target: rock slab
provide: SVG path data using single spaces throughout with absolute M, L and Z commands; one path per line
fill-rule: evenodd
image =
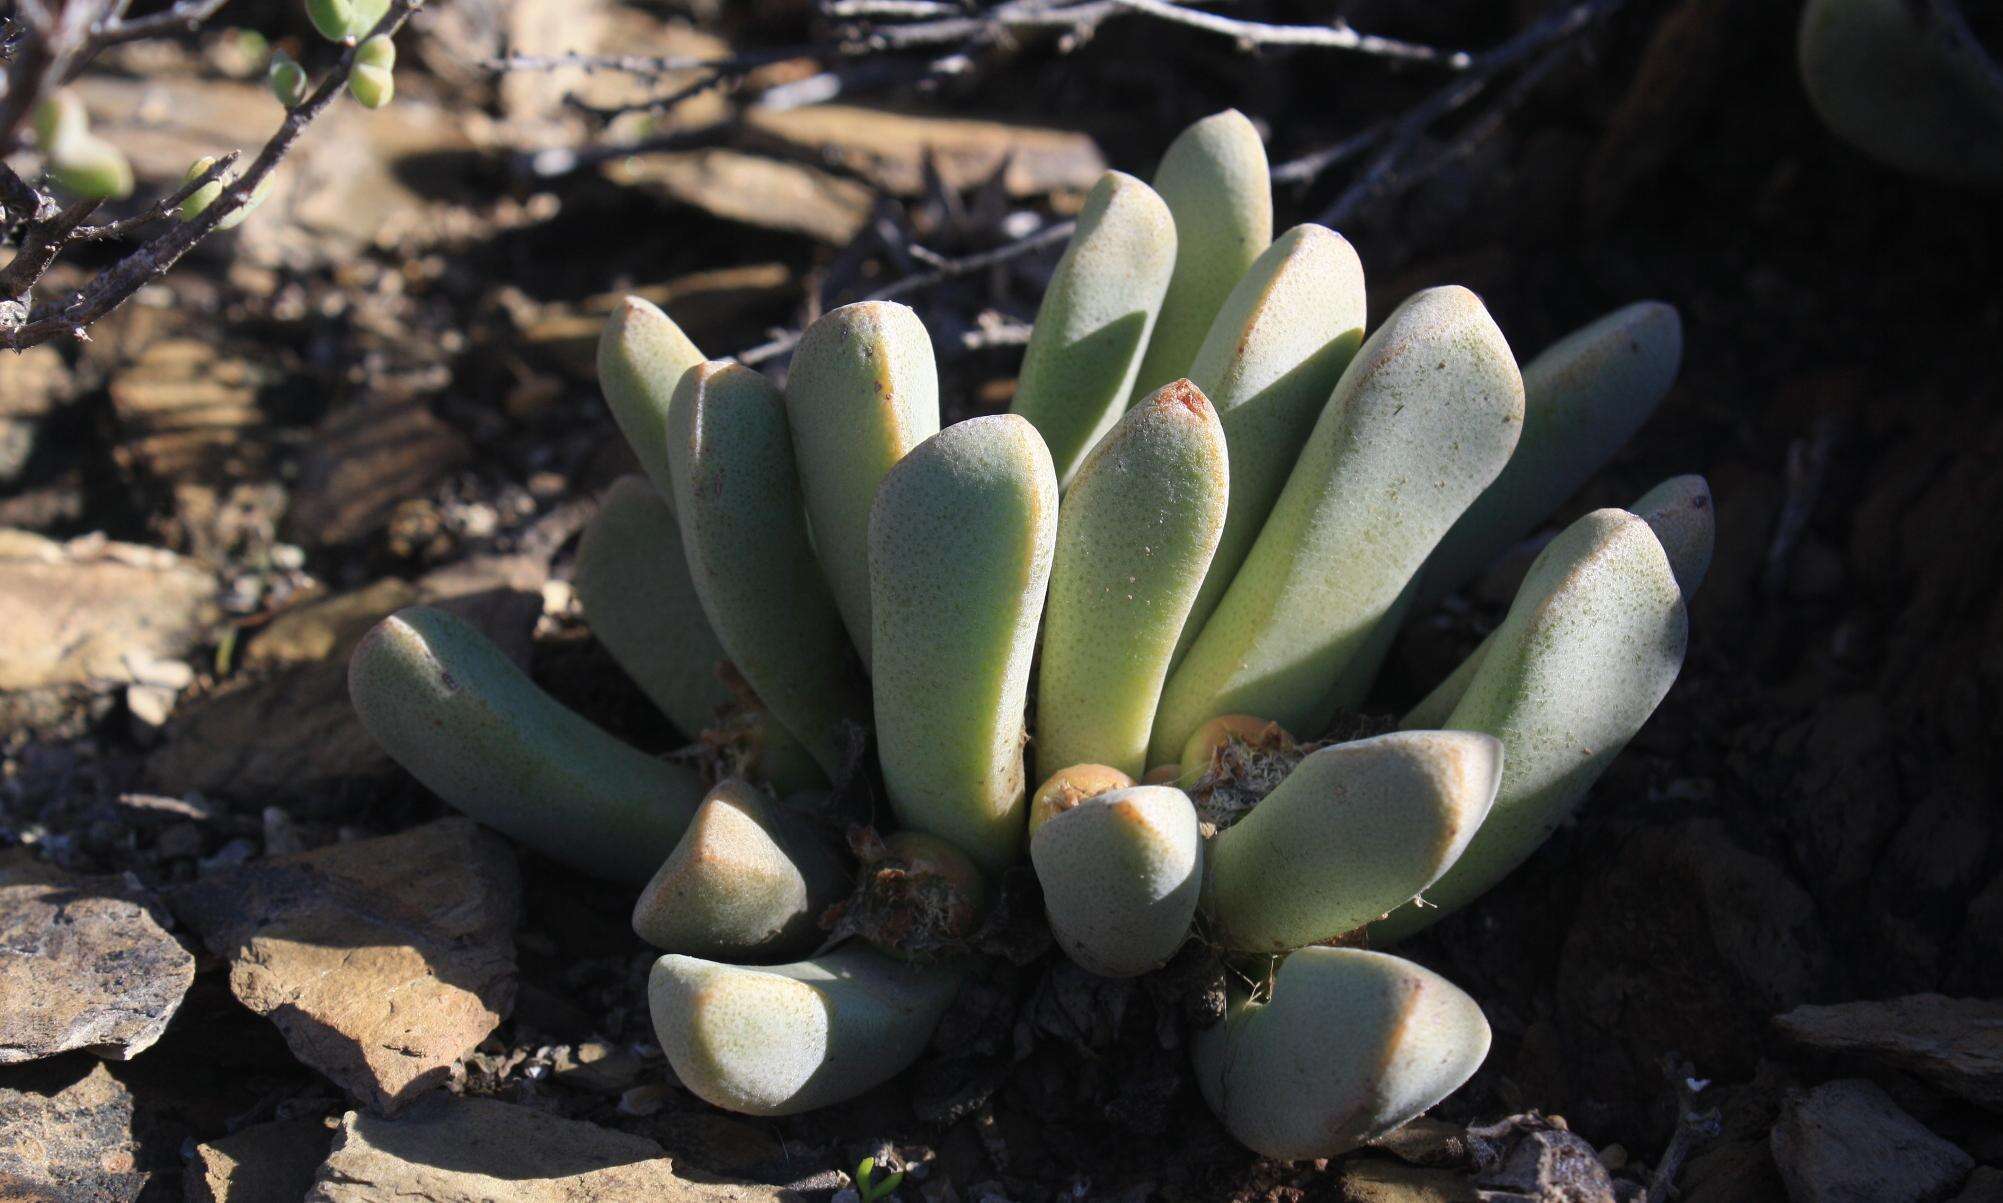
M 1793 1042 L 1824 1052 L 1859 1055 L 1883 1065 L 1906 1071 L 1953 1095 L 1992 1110 L 2003 1110 L 2003 1002 L 1972 998 L 1954 998 L 1938 994 L 1918 994 L 1888 1000 L 1799 1007 L 1776 1018 L 1776 1027 Z
M 504 1199 L 514 1203 L 584 1203 L 595 1200 L 631 1199 L 659 1203 L 802 1203 L 801 1197 L 790 1190 L 679 1174 L 659 1146 L 650 1140 L 496 1100 L 440 1098 L 426 1102 L 401 1119 L 385 1119 L 350 1111 L 306 1203 L 374 1203 L 390 1199 L 421 1199 L 429 1203 L 476 1203 Z
M 1770 1138 L 1773 1155 L 1792 1203 L 1925 1203 L 1946 1198 L 1969 1176 L 1974 1159 L 1900 1109 L 1884 1090 L 1866 1079 L 1844 1079 L 1825 1084 L 1787 1102 Z
M 99 1062 L 88 1062 L 88 1069 L 75 1060 L 45 1063 L 10 1071 L 0 1079 L 0 1199 L 39 1203 L 45 1201 L 90 1200 L 94 1203 L 129 1203 L 138 1197 L 152 1175 L 140 1166 L 133 1137 L 134 1103 L 131 1093 Z
M 177 912 L 230 967 L 230 989 L 244 1005 L 275 1022 L 293 1053 L 373 1108 L 393 1113 L 442 1081 L 455 1061 L 488 1035 L 512 1005 L 516 984 L 513 941 L 521 890 L 512 853 L 501 840 L 465 818 L 450 818 L 395 835 L 343 844 L 251 864 L 183 887 L 171 899 Z
M 296 1203 L 310 1190 L 334 1134 L 321 1119 L 291 1119 L 255 1125 L 197 1147 L 185 1175 L 185 1193 L 188 1203 Z
M 126 1060 L 156 1043 L 195 978 L 195 957 L 166 929 L 165 917 L 148 895 L 121 880 L 50 875 L 50 880 L 0 880 L 0 1064 L 19 1063 L 83 1049 L 109 1059 Z

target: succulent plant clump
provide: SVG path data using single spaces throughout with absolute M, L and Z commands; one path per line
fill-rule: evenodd
M 1154 186 L 1115 171 L 1093 189 L 1039 311 L 1012 409 L 943 426 L 929 336 L 909 308 L 872 300 L 832 310 L 804 332 L 784 387 L 735 362 L 708 360 L 665 313 L 635 298 L 608 322 L 599 348 L 602 388 L 645 473 L 613 487 L 580 546 L 577 589 L 596 637 L 684 734 L 709 742 L 703 768 L 640 753 L 561 706 L 462 621 L 421 607 L 387 618 L 354 652 L 351 694 L 370 731 L 419 780 L 465 813 L 578 868 L 640 888 L 633 927 L 662 953 L 648 987 L 653 1022 L 679 1081 L 711 1104 L 759 1116 L 796 1113 L 853 1098 L 916 1062 L 965 980 L 983 971 L 969 934 L 1032 872 L 1054 944 L 1091 975 L 1142 976 L 1196 947 L 1251 985 L 1188 1041 L 1193 1077 L 1217 1118 L 1247 1147 L 1278 1159 L 1332 1156 L 1408 1121 L 1460 1087 L 1485 1058 L 1490 1031 L 1476 1002 L 1441 976 L 1382 950 L 1478 896 L 1536 851 L 1651 714 L 1680 670 L 1688 598 L 1708 566 L 1713 516 L 1702 479 L 1676 478 L 1626 508 L 1589 512 L 1546 543 L 1494 634 L 1402 720 L 1358 720 L 1400 622 L 1518 545 L 1642 424 L 1671 386 L 1681 354 L 1678 315 L 1655 301 L 1618 309 L 1522 366 L 1477 295 L 1455 285 L 1420 291 L 1369 329 L 1361 263 L 1339 233 L 1307 224 L 1273 237 L 1264 148 L 1235 111 L 1201 121 L 1175 141 Z M 862 798 L 869 825 L 827 821 Z

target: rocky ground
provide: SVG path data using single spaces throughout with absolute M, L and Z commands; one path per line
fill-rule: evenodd
M 1426 94 L 1438 76 L 1310 51 L 1249 54 L 1204 33 L 1116 21 L 1067 55 L 1036 41 L 928 89 L 861 79 L 829 109 L 743 110 L 749 94 L 815 78 L 783 57 L 731 93 L 704 93 L 655 120 L 660 153 L 595 162 L 565 154 L 604 135 L 566 94 L 613 106 L 636 95 L 621 76 L 490 75 L 475 64 L 505 47 L 708 55 L 808 37 L 798 6 L 449 1 L 415 23 L 392 110 L 339 109 L 314 132 L 265 210 L 76 342 L 0 360 L 0 1197 L 31 1199 L 826 1199 L 865 1154 L 908 1172 L 903 1199 L 1277 1200 L 1662 1199 L 1669 1177 L 1686 1201 L 2003 1200 L 2003 524 L 2000 259 L 2003 205 L 1878 169 L 1822 132 L 1792 79 L 1792 5 L 1636 0 L 1407 190 L 1344 223 L 1372 274 L 1374 312 L 1428 283 L 1471 285 L 1525 352 L 1612 305 L 1649 295 L 1676 302 L 1689 328 L 1683 379 L 1653 422 L 1566 510 L 1621 503 L 1676 472 L 1710 477 L 1720 533 L 1682 681 L 1570 827 L 1492 897 L 1440 926 L 1414 952 L 1477 995 L 1498 1035 L 1488 1067 L 1435 1117 L 1336 1165 L 1263 1165 L 1231 1146 L 1157 1041 L 1161 992 L 1032 969 L 963 1000 L 929 1063 L 840 1112 L 767 1122 L 717 1114 L 674 1085 L 647 1024 L 627 900 L 450 815 L 373 747 L 345 703 L 344 654 L 375 617 L 422 598 L 468 614 L 562 697 L 649 749 L 680 745 L 582 629 L 565 577 L 592 496 L 631 464 L 595 396 L 591 351 L 600 317 L 628 290 L 662 301 L 715 354 L 757 346 L 813 309 L 922 269 L 908 243 L 966 255 L 1070 210 L 1106 163 L 1145 172 L 1181 124 L 1231 104 L 1263 123 L 1277 162 L 1329 145 Z M 81 83 L 99 126 L 134 157 L 144 195 L 171 185 L 194 155 L 260 140 L 277 115 L 238 39 L 219 31 L 190 46 L 134 45 Z M 1046 255 L 908 295 L 933 330 L 957 414 L 1003 407 Z M 1421 693 L 1499 617 L 1513 584 L 1509 564 L 1406 632 L 1380 691 L 1388 712 Z M 1496 44 L 1539 6 L 1346 4 L 1356 25 L 1459 46 Z M 1277 194 L 1282 224 L 1313 217 L 1342 189 L 1342 171 Z M 244 2 L 234 20 L 298 40 L 293 6 Z

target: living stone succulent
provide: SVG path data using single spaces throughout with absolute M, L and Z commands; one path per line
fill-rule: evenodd
M 1676 312 L 1652 301 L 1617 310 L 1522 367 L 1478 296 L 1453 285 L 1418 292 L 1367 333 L 1362 266 L 1340 234 L 1307 224 L 1273 237 L 1263 147 L 1234 112 L 1198 123 L 1170 149 L 1156 187 L 1112 172 L 1094 189 L 1038 314 L 1012 409 L 943 426 L 930 340 L 910 309 L 876 300 L 838 308 L 806 329 L 784 388 L 732 361 L 709 361 L 663 312 L 634 298 L 606 324 L 599 351 L 600 383 L 643 471 L 608 492 L 578 551 L 577 595 L 600 642 L 685 736 L 703 741 L 702 767 L 640 753 L 565 709 L 459 618 L 421 607 L 387 618 L 353 653 L 350 688 L 365 724 L 395 757 L 450 803 L 547 855 L 638 888 L 634 930 L 662 951 L 648 988 L 658 1039 L 682 1085 L 719 1107 L 770 1116 L 837 1104 L 915 1062 L 980 959 L 968 935 L 1027 858 L 1055 946 L 1089 974 L 1136 977 L 1195 950 L 1252 984 L 1188 1042 L 1200 1093 L 1239 1141 L 1274 1158 L 1329 1157 L 1406 1122 L 1459 1087 L 1483 1061 L 1490 1031 L 1474 1000 L 1435 973 L 1381 950 L 1471 900 L 1534 852 L 1650 715 L 1679 671 L 1688 599 L 1709 562 L 1713 515 L 1702 479 L 1681 476 L 1623 509 L 1588 512 L 1545 543 L 1496 631 L 1401 722 L 1364 720 L 1378 666 L 1404 618 L 1518 547 L 1650 414 L 1672 383 L 1682 348 Z

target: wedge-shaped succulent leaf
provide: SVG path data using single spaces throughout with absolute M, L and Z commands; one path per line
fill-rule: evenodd
M 1307 223 L 1287 231 L 1257 258 L 1229 295 L 1194 360 L 1189 376 L 1219 411 L 1230 453 L 1230 499 L 1226 524 L 1217 551 L 1176 647 L 1180 658 L 1222 598 L 1265 523 L 1314 424 L 1363 339 L 1367 302 L 1361 263 L 1349 242 L 1327 228 Z
M 1443 287 L 1420 292 L 1399 308 L 1363 345 L 1341 378 L 1257 540 L 1220 604 L 1167 683 L 1149 752 L 1154 763 L 1171 762 L 1192 732 L 1210 717 L 1228 713 L 1260 714 L 1293 731 L 1311 733 L 1326 725 L 1330 686 L 1395 601 L 1447 528 L 1504 466 L 1520 429 L 1524 394 L 1508 346 L 1476 295 L 1460 287 Z
M 1166 150 L 1152 184 L 1173 215 L 1176 238 L 1174 267 L 1137 379 L 1132 399 L 1137 402 L 1163 385 L 1190 374 L 1190 368 L 1225 299 L 1272 238 L 1273 221 L 1270 176 L 1264 145 L 1252 123 L 1238 110 L 1228 110 L 1198 121 L 1180 133 Z
M 1132 776 L 1110 766 L 1092 763 L 1081 763 L 1064 768 L 1049 776 L 1032 796 L 1026 828 L 1032 841 L 1037 830 L 1052 818 L 1092 797 L 1136 784 Z
M 787 413 L 816 551 L 849 632 L 866 668 L 870 662 L 871 636 L 868 549 L 869 511 L 879 482 L 892 465 L 939 428 L 938 386 L 931 341 L 923 324 L 909 307 L 890 302 L 866 301 L 833 309 L 808 327 L 793 355 L 786 388 Z
M 868 705 L 855 672 L 846 632 L 808 540 L 782 395 L 765 377 L 741 365 L 717 360 L 686 371 L 667 415 L 667 438 L 676 509 L 691 577 L 713 631 L 766 710 L 799 739 L 829 776 L 839 772 L 854 728 L 867 723 Z
M 958 989 L 959 975 L 951 969 L 914 965 L 853 944 L 816 959 L 771 967 L 744 967 L 673 954 L 657 960 L 649 980 L 649 1003 L 657 1038 L 682 1086 L 713 1105 L 745 1114 L 769 1116 L 793 1114 L 845 1101 L 875 1087 L 908 1067 L 922 1052 Z
M 1803 12 L 1797 43 L 1801 77 L 1812 105 L 1834 133 L 1873 158 L 1901 170 L 1952 182 L 2003 182 L 2003 72 L 1996 54 L 1984 48 L 1952 5 L 1895 0 L 1810 0 Z M 1985 6 L 1962 5 L 1972 12 Z
M 1699 475 L 1684 475 L 1664 481 L 1627 508 L 1647 522 L 1661 543 L 1686 606 L 1706 575 L 1715 544 L 1715 517 L 1707 481 Z M 1445 726 L 1495 642 L 1497 632 L 1491 631 L 1470 655 L 1400 722 L 1407 730 Z
M 688 769 L 656 759 L 615 739 L 541 690 L 488 639 L 459 618 L 430 607 L 412 607 L 386 618 L 367 634 L 352 653 L 348 675 L 351 698 L 364 725 L 387 752 L 448 804 L 536 850 L 593 875 L 624 882 L 644 882 L 676 845 L 704 791 L 699 776 Z
M 1620 308 L 1567 335 L 1534 358 L 1522 371 L 1525 397 L 1522 437 L 1506 468 L 1448 532 L 1427 562 L 1420 606 L 1465 584 L 1510 546 L 1531 533 L 1637 431 L 1658 406 L 1675 379 L 1681 359 L 1682 333 L 1678 312 L 1666 303 L 1646 301 Z
M 1201 888 L 1203 851 L 1194 805 L 1179 788 L 1145 784 L 1097 795 L 1053 816 L 1038 828 L 1031 842 L 1031 858 L 1041 885 L 1052 934 L 1070 958 L 1092 973 L 1114 977 L 1135 976 L 1165 964 L 1187 938 Z
M 1473 900 L 1531 855 L 1560 824 L 1660 702 L 1680 670 L 1687 638 L 1686 610 L 1668 556 L 1647 522 L 1621 509 L 1603 509 L 1584 516 L 1558 536 L 1537 559 L 1460 702 L 1445 723 L 1452 729 L 1486 732 L 1501 740 L 1505 750 L 1503 779 L 1489 816 L 1458 861 L 1423 895 L 1430 907 L 1405 906 L 1370 931 L 1374 942 L 1398 940 Z
M 1086 453 L 1118 419 L 1127 406 L 1142 355 L 1175 262 L 1176 232 L 1168 207 L 1147 184 L 1120 172 L 1108 172 L 1092 190 L 1077 220 L 1077 228 L 1045 292 L 1023 360 L 1011 412 L 1029 420 L 1044 439 L 1060 482 L 1067 485 Z
M 1019 854 L 1025 828 L 1024 716 L 1029 672 L 1055 544 L 1059 497 L 1049 455 L 1033 426 L 1015 415 L 995 415 L 959 422 L 922 443 L 885 475 L 872 510 L 870 547 L 876 734 L 886 786 L 898 821 L 955 842 L 991 870 L 1000 871 Z
M 1482 1063 L 1490 1044 L 1490 1030 L 1476 1002 L 1444 978 L 1410 962 L 1378 952 L 1316 947 L 1293 953 L 1276 971 L 1269 1002 L 1234 999 L 1222 1024 L 1195 1035 L 1193 1057 L 1200 1088 L 1212 1110 L 1237 1139 L 1261 1155 L 1284 1160 L 1331 1157 L 1379 1137 L 1423 1113 L 1462 1085 Z
M 1076 764 L 1101 763 L 1136 777 L 1144 771 L 1155 712 L 1177 638 L 1223 528 L 1229 489 L 1225 436 L 1216 413 L 1197 388 L 1185 380 L 1168 384 L 1131 410 L 1088 455 L 1062 504 L 1044 626 L 1034 753 L 1042 777 Z
M 628 296 L 603 327 L 597 349 L 597 364 L 600 386 L 617 425 L 637 457 L 649 481 L 664 498 L 672 502 L 674 492 L 668 456 L 667 418 L 683 374 L 706 359 L 698 348 L 664 312 L 643 298 Z
M 664 951 L 735 961 L 784 960 L 811 952 L 824 938 L 817 919 L 826 908 L 849 893 L 852 878 L 840 854 L 806 817 L 790 810 L 745 781 L 723 780 L 702 800 L 680 842 L 642 892 L 632 913 L 632 927 L 643 940 Z
M 618 664 L 689 741 L 694 742 L 731 706 L 742 707 L 749 699 L 734 696 L 723 673 L 728 656 L 709 625 L 689 571 L 678 522 L 666 502 L 642 476 L 622 476 L 606 494 L 579 544 L 574 583 L 588 625 Z M 736 723 L 748 740 L 733 747 L 750 755 L 742 770 L 786 793 L 825 785 L 826 777 L 804 746 L 782 725 L 761 710 L 747 723 L 741 714 Z
M 1472 732 L 1400 732 L 1324 748 L 1309 755 L 1252 812 L 1214 838 L 1209 852 L 1204 905 L 1214 939 L 1229 949 L 1276 954 L 1348 935 L 1418 895 L 1455 861 L 1481 824 L 1495 796 L 1502 769 L 1503 749 L 1495 738 Z

